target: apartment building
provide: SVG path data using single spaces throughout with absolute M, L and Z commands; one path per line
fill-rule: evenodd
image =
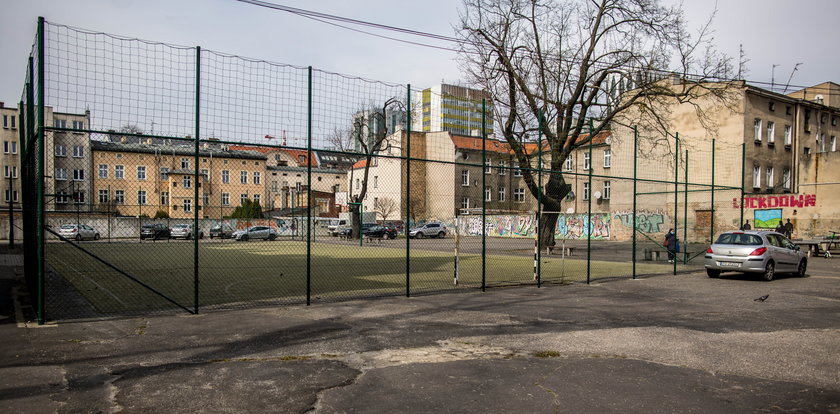
M 469 136 L 480 136 L 482 129 L 482 116 L 484 116 L 485 131 L 488 137 L 492 137 L 494 132 L 493 105 L 488 91 L 447 84 L 440 84 L 422 91 L 420 100 L 421 116 L 414 120 L 412 130 L 426 132 L 448 131 L 454 135 Z M 482 112 L 482 100 L 485 105 Z
M 256 202 L 266 203 L 266 156 L 258 152 L 235 150 L 221 146 L 215 147 L 206 143 L 200 151 L 197 166 L 193 150 L 188 147 L 144 144 L 127 144 L 92 140 L 90 144 L 93 152 L 92 168 L 95 172 L 92 182 L 95 199 L 93 206 L 95 211 L 113 213 L 117 211 L 122 215 L 133 216 L 154 216 L 159 210 L 174 218 L 191 218 L 197 208 L 201 218 L 212 218 L 228 216 L 246 199 Z M 195 186 L 198 186 L 199 196 L 195 201 Z M 199 181 L 195 182 L 196 169 L 199 174 Z
M 20 157 L 22 149 L 20 142 L 20 130 L 19 123 L 22 118 L 18 116 L 18 107 L 8 107 L 2 102 L 0 102 L 0 118 L 2 118 L 2 129 L 0 129 L 0 139 L 3 143 L 2 166 L 4 174 L 2 183 L 0 183 L 4 196 L 3 203 L 14 203 L 13 207 L 19 210 L 21 201 L 20 166 Z
M 45 107 L 45 126 L 49 128 L 45 132 L 44 154 L 45 158 L 44 170 L 45 178 L 46 209 L 57 211 L 90 211 L 92 206 L 91 193 L 91 163 L 90 136 L 87 131 L 90 127 L 90 111 L 81 114 L 54 112 L 52 107 Z

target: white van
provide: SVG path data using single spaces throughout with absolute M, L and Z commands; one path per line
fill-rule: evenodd
M 345 219 L 332 219 L 327 227 L 329 234 L 334 237 L 338 236 L 340 232 L 343 228 L 347 227 L 349 220 Z

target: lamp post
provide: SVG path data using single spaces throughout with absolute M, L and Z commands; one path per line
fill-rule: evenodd
M 9 203 L 8 207 L 9 215 L 9 249 L 14 249 L 15 245 L 14 238 L 15 240 L 14 226 L 14 222 L 13 205 L 14 201 L 13 197 L 14 193 L 13 188 L 13 175 L 9 173 Z

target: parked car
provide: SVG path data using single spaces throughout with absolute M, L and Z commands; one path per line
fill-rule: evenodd
M 212 239 L 218 237 L 224 239 L 233 237 L 234 230 L 230 225 L 225 224 L 223 225 L 218 225 L 214 226 L 210 229 L 209 236 Z
M 365 237 L 378 238 L 382 238 L 395 239 L 397 235 L 397 230 L 393 228 L 379 225 L 375 225 L 363 230 L 363 234 Z
M 330 221 L 327 227 L 329 233 L 334 237 L 340 235 L 348 224 L 348 220 L 344 219 L 334 219 Z
M 448 230 L 444 224 L 437 222 L 430 223 L 426 223 L 425 225 L 413 228 L 409 232 L 409 238 L 415 238 L 433 237 L 442 238 L 446 236 Z
M 63 237 L 67 239 L 72 239 L 79 241 L 86 239 L 89 240 L 97 240 L 100 238 L 100 234 L 93 228 L 84 224 L 65 224 L 60 227 L 58 233 Z
M 169 227 L 161 223 L 155 224 L 148 224 L 142 225 L 140 235 L 140 240 L 149 239 L 157 240 L 162 239 L 167 239 L 171 238 L 171 231 Z
M 353 232 L 351 226 L 347 226 L 339 229 L 339 234 L 346 238 L 351 237 Z M 361 226 L 362 235 L 366 233 L 366 231 L 373 227 L 378 225 L 375 223 L 363 223 Z
M 244 230 L 237 231 L 233 233 L 233 238 L 238 241 L 247 241 L 251 239 L 260 239 L 275 240 L 277 237 L 277 232 L 273 228 L 266 226 L 254 226 Z
M 193 224 L 176 224 L 171 230 L 171 238 L 182 238 L 187 240 L 192 239 L 196 233 L 199 239 L 203 239 L 204 234 L 202 230 L 199 229 L 197 233 L 193 230 Z
M 706 251 L 704 264 L 709 277 L 716 278 L 723 272 L 739 272 L 761 274 L 764 280 L 772 281 L 776 273 L 792 273 L 804 278 L 807 266 L 807 258 L 800 248 L 780 233 L 774 232 L 748 231 L 733 231 L 721 234 L 717 239 Z

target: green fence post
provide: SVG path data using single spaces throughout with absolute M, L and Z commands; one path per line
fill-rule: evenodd
M 715 227 L 715 166 L 716 144 L 716 140 L 712 138 L 712 149 L 711 172 L 711 206 L 710 229 L 710 243 L 714 243 Z
M 37 253 L 37 279 L 38 283 L 37 302 L 37 321 L 39 325 L 43 325 L 45 321 L 45 312 L 44 295 L 45 281 L 44 277 L 45 269 L 45 251 L 44 228 L 45 223 L 44 208 L 45 197 L 44 178 L 44 164 L 45 160 L 44 147 L 45 134 L 44 127 L 44 87 L 45 76 L 44 69 L 45 43 L 44 18 L 39 16 L 38 21 L 38 83 L 37 87 L 38 101 L 38 139 L 37 154 L 38 160 L 37 183 L 36 233 Z
M 678 183 L 679 153 L 679 131 L 675 135 L 675 161 L 674 190 L 674 237 L 676 237 L 678 230 Z M 673 252 L 673 274 L 676 275 L 677 262 L 676 257 L 676 252 Z
M 407 91 L 406 132 L 405 158 L 406 162 L 406 175 L 405 180 L 406 188 L 405 211 L 405 218 L 404 225 L 406 248 L 406 297 L 410 297 L 410 236 L 409 238 L 410 225 L 411 185 L 410 187 L 411 179 L 410 173 L 411 157 L 411 130 L 412 126 L 411 111 L 411 86 L 407 83 Z
M 199 246 L 198 244 L 200 231 L 199 224 L 199 170 L 200 162 L 199 157 L 200 123 L 200 94 L 201 86 L 200 82 L 201 78 L 200 72 L 201 68 L 201 47 L 197 45 L 196 50 L 195 113 L 195 120 L 194 159 L 194 183 L 193 238 L 194 262 L 194 313 L 199 314 Z
M 590 284 L 591 276 L 591 235 L 593 227 L 591 220 L 591 209 L 593 189 L 592 186 L 592 167 L 593 163 L 592 156 L 592 142 L 594 138 L 592 134 L 594 128 L 592 119 L 589 120 L 589 137 L 588 150 L 589 164 L 587 169 L 588 181 L 588 189 L 589 193 L 587 198 L 588 204 L 586 229 L 587 233 L 587 284 Z M 573 141 L 577 138 L 575 137 Z
M 687 213 L 688 196 L 689 162 L 689 158 L 688 149 L 685 152 L 685 180 L 684 187 L 685 191 L 684 196 L 684 237 L 682 249 L 683 251 L 683 264 L 685 265 L 687 262 L 688 256 L 687 252 L 688 248 L 687 235 L 687 226 L 688 222 Z
M 741 146 L 742 146 L 741 175 L 740 198 L 739 202 L 740 208 L 740 226 L 744 226 L 744 202 L 745 190 L 744 192 L 745 184 L 745 150 L 745 144 L 742 143 Z
M 308 185 L 310 186 L 308 190 L 307 217 L 307 221 L 306 274 L 306 303 L 308 307 L 311 303 L 311 240 L 310 236 L 311 230 L 311 220 L 308 219 L 311 215 L 311 150 L 312 128 L 312 66 L 308 66 L 307 75 L 308 75 L 307 118 L 307 125 L 308 177 Z
M 482 98 L 482 122 L 481 126 L 482 146 L 482 189 L 481 193 L 482 205 L 482 258 L 481 262 L 482 266 L 482 278 L 481 287 L 483 293 L 486 288 L 486 198 L 485 194 L 486 188 L 486 166 L 486 98 Z
M 638 131 L 637 126 L 633 126 L 634 147 L 633 158 L 633 204 L 632 227 L 633 228 L 632 235 L 632 279 L 636 279 L 637 251 L 637 225 L 636 221 L 637 207 L 637 177 Z

